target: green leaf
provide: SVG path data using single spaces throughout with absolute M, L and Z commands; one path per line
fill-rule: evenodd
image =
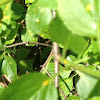
M 16 36 L 19 26 L 15 21 L 13 21 L 11 22 L 12 26 L 11 24 L 11 29 L 12 29 L 10 33 L 7 37 L 6 40 L 5 45 L 13 43 L 15 40 Z
M 10 33 L 12 29 L 11 30 L 11 25 L 9 25 L 8 27 L 7 25 L 7 30 L 1 32 L 0 34 L 0 38 L 2 38 L 7 37 Z
M 56 0 L 39 0 L 39 4 L 43 7 L 49 8 L 52 9 L 57 9 L 57 4 Z
M 2 11 L 0 15 L 0 33 L 5 30 L 6 30 L 8 25 L 10 24 L 11 20 L 11 13 L 12 15 L 11 10 L 11 6 L 12 2 L 5 4 L 0 6 L 1 11 Z
M 100 96 L 95 96 L 89 99 L 86 100 L 100 100 Z
M 64 46 L 64 50 L 65 48 L 70 49 L 74 52 L 76 53 L 80 53 L 84 52 L 84 51 L 86 48 L 88 44 L 88 40 L 87 42 L 82 36 L 71 33 L 64 25 L 62 21 L 59 17 L 58 15 L 53 21 L 52 19 L 52 23 L 51 21 L 49 28 L 49 32 L 50 38 L 54 41 L 63 45 Z
M 5 48 L 2 44 L 0 39 L 0 52 L 2 49 L 6 49 Z
M 6 88 L 4 92 L 3 92 L 1 96 L 0 94 L 0 100 L 7 100 L 9 97 L 9 100 L 57 100 L 58 96 L 57 98 L 57 91 L 54 85 L 55 84 L 50 83 L 49 78 L 48 79 L 47 75 L 42 75 L 44 74 L 34 72 L 34 73 L 27 74 L 22 76 L 17 79 L 12 83 L 10 84 L 8 88 Z M 19 84 L 20 82 L 20 86 Z
M 41 60 L 46 60 L 48 56 L 49 52 L 50 54 L 51 48 L 47 47 L 43 49 L 41 53 Z
M 20 4 L 13 2 L 11 6 L 12 14 L 12 20 L 17 20 L 21 17 L 23 16 L 23 12 L 25 11 L 24 7 Z
M 78 60 L 73 56 L 73 55 L 69 55 L 69 57 L 68 55 L 66 59 L 69 61 L 73 61 L 71 62 L 76 61 Z
M 39 34 L 41 34 L 47 31 L 48 27 L 49 24 L 52 18 L 51 10 L 46 8 L 41 7 L 38 2 L 34 2 L 33 4 L 28 7 L 28 10 L 26 16 L 26 23 L 27 29 L 33 33 L 34 35 Z
M 0 0 L 0 5 L 5 4 L 3 3 L 7 3 L 12 1 L 14 0 Z
M 25 4 L 33 3 L 35 0 L 25 0 Z
M 36 36 L 34 36 L 34 33 L 32 31 L 28 30 L 26 30 L 26 28 L 22 31 L 21 35 L 22 33 L 21 38 L 21 40 L 24 42 L 37 42 L 38 40 Z M 36 44 L 26 44 L 26 46 L 34 46 Z
M 2 65 L 2 69 L 0 70 L 2 70 L 2 74 L 8 75 L 6 76 L 11 79 L 15 79 L 17 76 L 17 66 L 15 61 L 10 55 L 9 57 L 5 55 L 4 58 Z
M 15 56 L 15 58 L 19 60 L 23 60 L 26 59 L 27 55 L 28 56 L 30 52 L 30 50 L 26 48 L 20 48 L 20 49 L 16 51 Z
M 100 19 L 100 0 L 94 0 L 96 13 L 98 18 L 99 19 Z M 100 20 L 99 20 L 99 21 L 100 21 Z
M 59 78 L 61 79 L 59 84 L 60 86 L 60 87 L 66 96 L 70 93 L 73 87 L 73 79 L 74 78 L 70 77 L 66 79 L 63 79 Z M 63 95 L 60 93 L 62 99 L 64 99 Z
M 100 80 L 98 80 L 98 81 L 95 85 L 91 92 L 90 91 L 89 98 L 90 98 L 94 96 L 100 96 L 100 85 L 99 87 L 100 83 Z
M 49 27 L 48 31 L 51 39 L 56 42 L 62 44 L 64 47 L 68 44 L 65 44 L 69 42 L 67 41 L 70 34 L 70 32 L 64 25 L 62 21 L 58 15 L 57 15 L 55 19 L 52 20 L 49 26 Z M 60 36 L 59 37 L 59 35 L 60 35 Z
M 0 6 L 0 34 L 3 32 L 1 31 L 5 31 L 8 27 L 9 29 L 10 22 L 11 24 L 11 18 L 13 20 L 17 20 L 18 19 L 22 16 L 23 16 L 24 9 L 20 4 L 13 2 L 11 2 Z M 4 34 L 6 32 L 2 33 Z
M 97 29 L 96 32 L 98 42 L 99 54 L 100 52 L 100 6 L 99 8 L 100 4 L 100 1 L 98 0 L 94 0 L 91 2 L 92 8 L 94 8 L 92 11 L 93 14 L 92 15 L 94 18 L 96 22 Z
M 71 70 L 67 70 L 66 72 L 66 70 L 60 73 L 60 84 L 59 82 L 60 86 L 60 87 L 66 96 L 69 94 L 72 89 L 73 85 L 73 78 L 71 77 L 69 77 L 71 73 Z M 54 73 L 54 63 L 49 63 L 48 67 L 48 71 L 53 77 Z M 63 68 L 63 66 L 61 65 L 59 65 L 59 70 L 62 70 Z M 60 93 L 62 99 L 64 99 L 63 95 Z
M 82 38 L 84 37 L 77 35 L 74 34 L 70 35 L 70 36 L 68 40 L 68 46 L 67 44 L 68 48 L 69 49 L 78 54 L 79 53 L 83 53 L 88 45 L 88 41 L 86 40 L 84 39 L 86 38 Z
M 25 74 L 27 72 L 32 72 L 33 70 L 33 64 L 34 60 L 23 60 L 19 61 L 19 66 L 18 66 L 20 73 L 21 74 Z
M 96 70 L 96 66 L 92 65 L 88 65 L 88 68 Z
M 81 0 L 57 0 L 58 8 L 59 15 L 61 18 L 65 26 L 69 28 L 68 29 L 72 31 L 73 33 L 78 34 L 85 36 L 96 37 L 96 25 L 94 21 L 93 22 L 92 18 L 88 12 L 87 12 L 82 3 Z
M 99 89 L 100 91 L 99 87 L 98 89 L 96 88 L 98 91 L 95 91 L 94 90 L 98 82 L 98 79 L 94 77 L 87 75 L 78 71 L 79 76 L 80 74 L 80 79 L 77 84 L 77 90 L 79 95 L 82 100 L 86 99 L 87 98 L 91 96 L 89 96 L 92 91 L 96 92 L 95 94 L 92 94 L 92 96 L 96 94 L 97 94 L 97 92 L 99 93 L 100 93 Z M 100 84 L 99 82 L 98 86 Z M 84 90 L 85 89 L 87 90 Z
M 71 72 L 71 70 L 69 70 L 65 71 L 67 70 L 64 71 L 61 73 L 60 74 L 63 79 L 65 79 L 69 77 Z M 49 63 L 48 68 L 49 69 L 47 69 L 52 76 L 54 75 L 54 65 L 55 67 L 54 63 Z M 61 65 L 59 65 L 59 70 L 63 70 L 63 66 Z
M 14 41 L 14 38 L 13 38 L 18 30 L 19 25 L 15 21 L 12 21 L 10 22 L 10 25 L 7 26 L 7 30 L 4 31 L 2 31 L 2 33 L 0 34 L 0 38 L 4 38 L 7 39 L 7 35 L 9 37 L 9 40 L 11 38 L 12 41 Z M 13 33 L 14 33 L 14 34 Z M 9 34 L 10 34 L 10 35 Z M 8 35 L 9 35 L 9 36 Z M 12 38 L 13 38 L 13 39 Z
M 79 100 L 81 99 L 77 96 L 72 95 L 68 97 L 67 100 Z
M 1 84 L 0 82 L 0 84 L 0 95 L 4 90 L 5 89 Z
M 93 49 L 93 53 L 95 54 L 99 52 L 98 43 L 97 41 L 93 41 L 92 43 Z

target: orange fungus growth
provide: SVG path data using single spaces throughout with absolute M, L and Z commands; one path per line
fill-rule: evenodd
M 68 61 L 66 60 L 64 60 L 64 64 L 67 64 Z
M 35 12 L 37 12 L 36 8 L 34 11 Z
M 47 80 L 43 82 L 44 87 L 45 86 L 48 85 L 49 82 Z
M 37 21 L 35 22 L 40 23 L 40 20 L 38 19 L 35 20 Z
M 88 4 L 86 7 L 87 12 L 88 11 L 91 11 L 93 8 L 91 4 Z

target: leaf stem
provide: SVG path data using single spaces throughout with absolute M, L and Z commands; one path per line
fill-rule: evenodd
M 92 76 L 100 79 L 100 71 L 94 70 L 81 65 L 76 64 L 73 62 L 69 62 L 68 60 L 67 64 L 64 63 L 65 59 L 62 58 L 64 57 L 59 57 L 59 59 L 58 59 L 60 63 L 64 64 L 65 66 L 66 67 L 62 69 L 64 70 L 61 70 L 52 77 L 53 80 L 54 78 L 54 77 L 58 75 L 65 70 L 69 70 L 67 69 L 72 68 L 76 70 L 80 71 L 84 73 Z
M 6 53 L 6 51 L 4 51 L 0 58 L 0 61 Z
M 83 58 L 79 60 L 75 61 L 76 64 L 86 61 L 90 59 L 90 57 L 87 57 Z
M 79 65 L 73 62 L 69 62 L 69 60 L 67 64 L 64 63 L 64 59 L 62 58 L 60 58 L 59 61 L 64 64 L 67 68 L 67 70 L 69 66 L 70 67 L 76 70 L 78 70 L 82 72 L 97 78 L 100 78 L 100 71 L 94 70 L 81 65 Z

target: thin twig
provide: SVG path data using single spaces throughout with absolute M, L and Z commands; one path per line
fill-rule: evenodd
M 59 89 L 61 93 L 64 97 L 65 100 L 67 97 L 64 93 L 60 87 L 59 88 Z
M 60 87 L 59 88 L 59 89 L 61 93 L 64 97 L 66 100 L 67 97 L 64 93 Z M 48 72 L 50 71 L 46 71 L 47 75 L 51 77 L 53 76 Z
M 52 18 L 54 19 L 56 16 L 56 11 L 54 10 L 52 10 Z
M 42 72 L 45 68 L 45 67 L 47 64 L 49 60 L 53 54 L 53 49 L 52 49 L 47 59 L 44 64 L 39 67 L 43 67 L 42 68 L 40 72 Z
M 8 84 L 7 85 L 12 82 L 11 79 L 9 79 L 4 73 L 2 76 L 2 81 L 3 79 L 4 83 Z
M 13 82 L 4 74 L 1 76 L 2 81 L 1 84 L 5 87 L 7 87 L 9 83 Z
M 1 77 L 3 82 L 4 87 L 7 87 L 7 85 L 3 77 Z
M 12 45 L 6 46 L 6 48 L 10 48 L 21 45 L 28 44 L 32 44 L 44 46 L 52 47 L 53 46 L 45 43 L 33 42 L 19 42 L 21 43 L 17 43 Z
M 45 68 L 45 67 L 47 64 L 49 60 L 53 54 L 53 49 L 52 49 L 47 59 L 43 65 L 41 66 L 42 68 L 40 72 L 42 72 Z M 59 88 L 59 89 L 61 93 L 64 97 L 66 100 L 67 97 L 64 93 L 60 87 Z M 52 76 L 49 72 L 48 69 L 46 72 L 49 77 L 53 77 Z

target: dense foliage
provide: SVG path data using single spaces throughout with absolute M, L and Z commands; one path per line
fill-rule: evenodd
M 0 0 L 0 100 L 7 100 L 9 97 L 9 100 L 56 100 L 60 99 L 63 100 L 67 99 L 70 100 L 100 100 L 100 0 L 24 0 Z M 59 46 L 59 53 L 56 57 L 52 52 L 52 46 L 55 41 Z M 57 58 L 59 65 L 59 72 L 55 74 L 55 63 L 54 58 Z M 59 88 L 56 88 L 54 84 L 54 78 L 59 75 Z

